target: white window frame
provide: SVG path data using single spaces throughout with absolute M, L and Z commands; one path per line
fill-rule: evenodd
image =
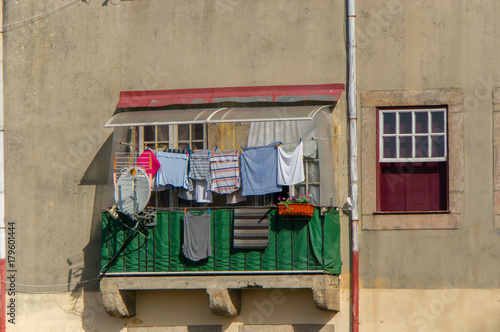
M 193 128 L 192 126 L 197 124 L 187 124 L 189 127 L 189 138 L 186 140 L 179 140 L 179 130 L 178 125 L 151 125 L 151 127 L 168 126 L 169 130 L 168 146 L 165 142 L 158 143 L 157 130 L 155 129 L 155 134 L 154 141 L 144 142 L 144 126 L 137 126 L 139 145 L 139 153 L 143 152 L 145 145 L 153 143 L 156 144 L 154 148 L 162 151 L 164 147 L 170 149 L 174 149 L 178 148 L 181 143 L 186 143 L 192 146 L 196 142 L 203 142 L 203 148 L 206 149 L 207 147 L 207 128 L 206 124 L 202 124 L 203 126 L 203 139 L 193 139 Z
M 432 162 L 447 161 L 447 112 L 446 108 L 427 108 L 425 109 L 383 109 L 379 111 L 379 162 Z M 400 158 L 400 149 L 399 138 L 402 137 L 412 137 L 412 158 Z M 428 113 L 428 133 L 416 133 L 415 124 L 415 113 Z M 396 141 L 396 158 L 386 158 L 383 156 L 384 150 L 383 139 L 387 137 L 395 137 Z M 416 145 L 415 137 L 428 137 L 428 157 L 415 157 Z M 436 157 L 432 157 L 432 136 L 444 136 L 444 156 Z M 401 134 L 399 126 L 400 113 L 408 113 L 412 114 L 412 128 L 411 133 L 407 133 Z M 444 128 L 443 132 L 432 132 L 432 125 L 431 112 L 443 112 L 444 116 Z M 384 124 L 383 122 L 385 114 L 395 114 L 396 117 L 395 122 L 396 130 L 394 134 L 384 134 Z
M 305 186 L 306 192 L 310 190 L 310 186 L 314 185 L 318 185 L 320 196 L 321 194 L 321 178 L 319 175 L 319 181 L 315 182 L 309 178 L 309 164 L 317 162 L 318 164 L 318 169 L 321 175 L 320 164 L 320 159 L 318 155 L 318 158 L 314 158 L 304 157 L 303 163 L 304 167 L 304 181 L 294 185 L 290 185 L 290 195 L 296 195 L 299 193 L 298 186 Z M 321 202 L 321 196 L 317 197 L 313 197 L 314 201 Z

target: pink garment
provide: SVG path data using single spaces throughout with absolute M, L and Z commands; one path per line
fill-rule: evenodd
M 154 154 L 151 150 L 145 150 L 139 157 L 137 160 L 137 166 L 143 168 L 149 176 L 150 174 L 152 178 L 154 176 L 155 176 L 160 167 L 160 163 Z

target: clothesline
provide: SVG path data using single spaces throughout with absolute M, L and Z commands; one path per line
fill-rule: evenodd
M 221 194 L 226 194 L 227 204 L 235 204 L 246 200 L 248 196 L 258 196 L 281 192 L 283 186 L 295 185 L 304 181 L 303 159 L 303 140 L 300 140 L 292 151 L 286 151 L 280 146 L 270 145 L 241 148 L 232 151 L 212 150 L 201 150 L 201 153 L 175 153 L 175 151 L 164 152 L 147 149 L 136 158 L 122 160 L 115 155 L 114 168 L 133 162 L 127 169 L 140 166 L 146 173 L 150 180 L 150 190 L 157 191 L 167 190 L 171 187 L 179 188 L 178 197 L 187 200 L 195 200 L 199 203 L 212 203 L 212 193 Z M 115 189 L 118 175 L 115 171 L 114 176 Z
M 139 144 L 127 142 L 120 142 L 121 145 L 124 145 L 132 147 L 137 147 L 142 146 L 145 148 L 147 148 L 152 149 L 146 145 L 149 145 L 147 144 Z M 329 140 L 332 138 L 316 137 L 312 137 L 309 139 L 302 139 L 302 141 L 306 142 L 318 140 Z M 297 143 L 295 142 L 288 142 L 284 143 L 280 143 L 283 145 L 287 145 Z M 182 150 L 187 151 L 189 150 L 183 149 L 179 149 L 178 147 L 170 150 Z M 163 149 L 169 150 L 166 148 L 166 145 L 165 144 Z M 217 149 L 217 150 L 221 151 L 225 151 L 223 150 L 221 150 Z M 203 149 L 206 150 L 212 150 L 210 149 Z M 235 149 L 230 149 L 233 150 Z

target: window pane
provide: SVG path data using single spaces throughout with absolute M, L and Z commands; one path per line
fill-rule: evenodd
M 169 143 L 167 142 L 157 142 L 157 145 L 158 149 L 165 150 L 169 148 Z
M 383 158 L 396 158 L 396 138 L 394 137 L 384 137 L 383 140 Z
M 169 141 L 169 128 L 166 124 L 165 126 L 157 126 L 157 140 L 160 141 Z
M 444 157 L 445 155 L 445 139 L 444 135 L 434 135 L 431 137 L 432 141 L 432 149 L 431 153 L 432 153 L 431 157 Z
M 428 156 L 428 147 L 429 145 L 428 140 L 428 136 L 416 136 L 415 139 L 415 158 L 427 158 Z
M 404 112 L 406 113 L 399 113 L 399 133 L 408 133 L 408 134 L 412 133 L 412 114 L 410 113 Z
M 320 201 L 320 186 L 318 185 L 309 185 L 310 199 L 310 203 L 316 205 L 318 205 Z
M 203 130 L 203 124 L 196 124 L 192 125 L 192 139 L 195 140 L 202 140 L 204 139 Z
M 178 140 L 188 141 L 190 137 L 189 130 L 190 125 L 178 125 Z
M 444 112 L 442 111 L 433 111 L 432 113 L 431 111 L 432 128 L 432 132 L 435 133 L 444 133 Z
M 190 146 L 189 143 L 179 143 L 179 149 L 183 149 L 188 150 Z
M 396 132 L 396 114 L 394 113 L 383 113 L 383 133 L 386 134 L 395 134 Z
M 296 187 L 295 185 L 296 192 L 295 190 L 296 194 L 297 195 L 304 194 L 305 196 L 306 192 L 306 186 L 304 185 L 297 185 Z
M 415 132 L 418 133 L 428 133 L 428 113 L 426 112 L 415 112 Z
M 154 127 L 152 126 L 144 126 L 144 141 L 148 142 L 155 141 L 154 132 Z
M 412 156 L 412 137 L 399 137 L 399 157 L 402 158 L 411 158 Z
M 319 161 L 310 161 L 312 162 L 308 162 L 307 174 L 306 176 L 307 182 L 319 182 L 320 180 L 320 176 Z
M 204 142 L 194 142 L 193 145 L 193 149 L 195 148 L 199 149 L 203 149 L 204 148 L 203 143 Z

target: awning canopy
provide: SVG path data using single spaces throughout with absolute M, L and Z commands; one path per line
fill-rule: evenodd
M 145 91 L 125 91 L 120 93 L 120 99 L 117 106 L 118 113 L 108 120 L 104 127 L 113 127 L 202 123 L 245 122 L 283 121 L 298 120 L 311 120 L 319 110 L 331 107 L 338 101 L 344 89 L 344 84 L 321 84 L 319 85 L 268 86 L 212 88 L 171 90 Z M 265 106 L 255 105 L 263 103 L 267 104 Z M 182 105 L 177 110 L 175 105 Z M 230 104 L 241 104 L 241 107 Z M 244 103 L 252 103 L 251 107 Z M 307 105 L 309 101 L 311 105 Z
M 138 126 L 161 125 L 217 123 L 240 122 L 290 121 L 297 121 L 312 120 L 317 113 L 322 109 L 326 109 L 333 106 L 329 105 L 315 106 L 293 106 L 271 107 L 248 107 L 226 108 L 183 109 L 169 110 L 145 111 L 124 112 L 114 115 L 105 125 L 105 127 L 121 127 Z
M 242 103 L 255 102 L 282 103 L 308 101 L 324 102 L 326 104 L 337 102 L 344 89 L 344 84 L 317 84 L 315 85 L 257 86 L 237 87 L 231 87 L 188 89 L 160 90 L 138 91 L 124 91 L 120 92 L 120 97 L 117 108 L 159 107 L 175 105 L 213 104 L 224 102 L 238 102 Z

